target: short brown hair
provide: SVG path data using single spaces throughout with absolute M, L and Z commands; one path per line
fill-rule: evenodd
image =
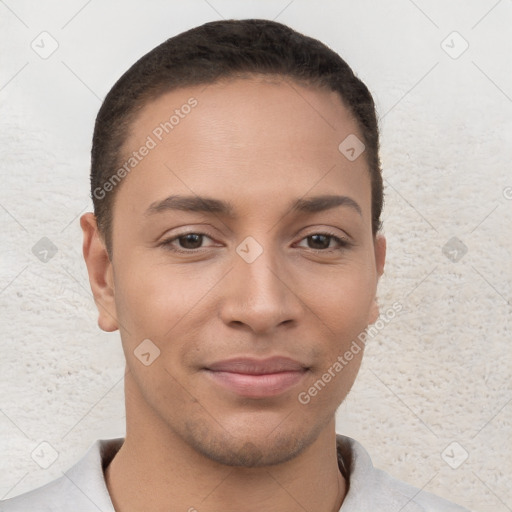
M 91 194 L 100 233 L 104 238 L 108 254 L 112 258 L 112 212 L 117 186 L 105 195 L 104 186 L 120 166 L 121 152 L 136 114 L 145 103 L 175 89 L 202 84 L 210 84 L 222 79 L 249 74 L 275 75 L 290 78 L 298 83 L 336 91 L 356 120 L 364 138 L 365 154 L 370 171 L 372 200 L 372 230 L 374 235 L 383 227 L 380 220 L 383 204 L 383 186 L 379 155 L 379 134 L 374 102 L 369 90 L 340 56 L 318 40 L 301 34 L 278 22 L 261 19 L 215 21 L 207 23 L 170 38 L 143 56 L 122 75 L 106 96 L 96 118 L 91 154 Z

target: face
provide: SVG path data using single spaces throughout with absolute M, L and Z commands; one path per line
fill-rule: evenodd
M 364 154 L 351 162 L 337 147 L 349 134 L 363 139 L 357 124 L 335 93 L 281 81 L 253 78 L 182 89 L 162 96 L 142 109 L 123 150 L 126 160 L 135 152 L 145 153 L 117 187 L 113 220 L 113 260 L 106 264 L 105 287 L 95 290 L 103 330 L 119 328 L 130 374 L 138 392 L 135 407 L 149 408 L 170 430 L 195 451 L 221 463 L 247 466 L 280 463 L 302 452 L 333 420 L 335 411 L 349 391 L 358 371 L 363 350 L 355 351 L 340 371 L 335 365 L 378 314 L 375 298 L 377 282 L 384 265 L 385 240 L 372 235 L 370 178 Z

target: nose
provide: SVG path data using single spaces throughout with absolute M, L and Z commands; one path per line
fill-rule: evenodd
M 267 249 L 262 252 L 255 260 L 249 263 L 235 253 L 233 268 L 226 277 L 220 312 L 221 318 L 226 325 L 237 328 L 246 328 L 256 334 L 271 334 L 280 326 L 294 326 L 300 318 L 304 316 L 304 309 L 292 273 L 286 266 L 272 251 Z

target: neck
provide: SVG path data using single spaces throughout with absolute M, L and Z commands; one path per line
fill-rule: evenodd
M 336 450 L 336 436 L 333 418 L 313 443 L 295 458 L 284 463 L 271 466 L 253 467 L 239 467 L 222 465 L 200 454 L 174 433 L 140 396 L 128 372 L 125 381 L 127 431 L 125 441 L 121 448 L 105 471 L 105 480 L 116 512 L 134 512 L 139 510 L 206 512 L 222 510 L 284 512 L 295 512 L 309 510 L 320 512 L 338 512 L 346 492 L 346 482 L 339 471 Z

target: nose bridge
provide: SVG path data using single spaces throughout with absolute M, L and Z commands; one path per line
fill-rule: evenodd
M 254 331 L 268 331 L 287 321 L 296 320 L 300 314 L 300 302 L 290 288 L 289 273 L 285 272 L 281 256 L 275 249 L 271 247 L 268 236 L 265 243 L 261 244 L 252 237 L 247 237 L 236 249 L 233 267 L 229 277 L 231 282 L 227 289 L 227 294 L 224 298 L 223 317 L 226 323 L 234 322 L 246 324 Z

